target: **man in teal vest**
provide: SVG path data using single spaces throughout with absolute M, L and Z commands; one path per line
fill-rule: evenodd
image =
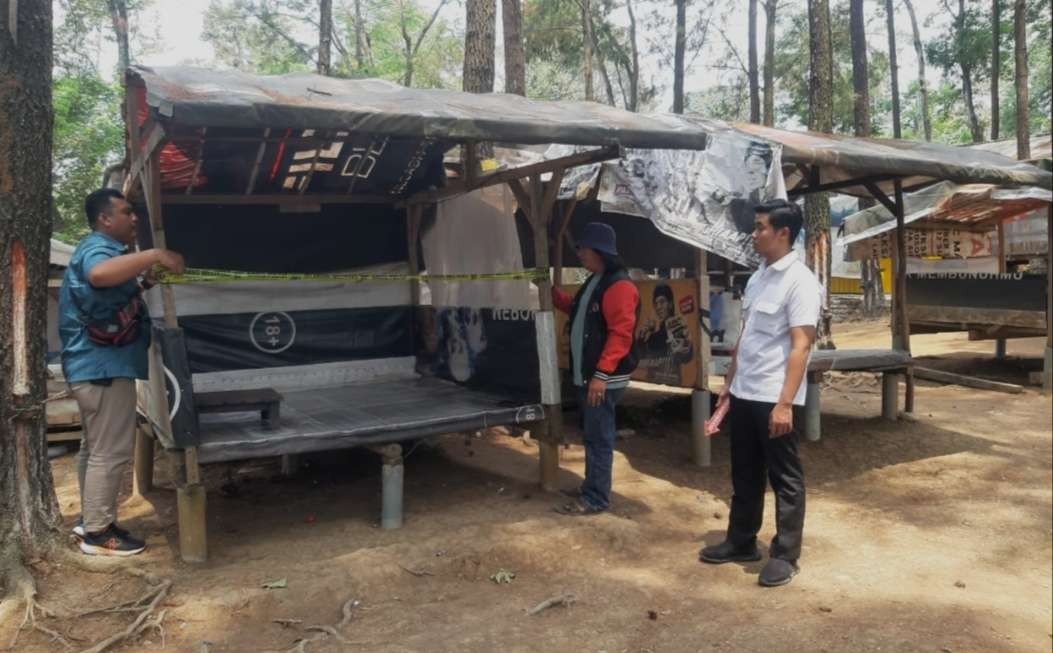
M 62 344 L 62 364 L 65 378 L 80 409 L 83 433 L 78 463 L 82 516 L 73 531 L 81 538 L 80 549 L 88 555 L 130 556 L 142 551 L 146 544 L 116 525 L 117 497 L 123 469 L 133 454 L 136 412 L 135 379 L 147 379 L 147 350 L 150 339 L 149 315 L 139 295 L 148 282 L 139 278 L 157 264 L 178 274 L 185 270 L 181 255 L 161 248 L 135 252 L 137 216 L 120 191 L 104 188 L 90 194 L 85 201 L 86 217 L 92 232 L 77 245 L 64 276 L 59 299 L 59 332 Z

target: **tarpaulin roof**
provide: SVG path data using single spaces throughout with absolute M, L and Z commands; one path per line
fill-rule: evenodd
M 145 85 L 147 102 L 160 116 L 180 125 L 195 127 L 335 129 L 400 138 L 431 139 L 456 142 L 470 140 L 534 144 L 620 145 L 626 147 L 681 149 L 704 149 L 705 133 L 672 116 L 648 116 L 593 102 L 538 101 L 515 95 L 497 93 L 477 94 L 441 89 L 416 89 L 377 79 L 342 79 L 302 73 L 276 76 L 251 75 L 237 71 L 219 71 L 193 67 L 136 67 L 128 70 L 132 83 Z
M 1047 133 L 1030 137 L 1030 156 L 1029 161 L 1041 161 L 1053 158 L 1053 135 Z M 1017 159 L 1017 140 L 1013 138 L 975 144 L 967 146 L 971 149 L 979 149 L 994 152 L 1010 158 Z
M 783 166 L 817 166 L 820 170 L 820 183 L 828 184 L 866 177 L 894 176 L 903 178 L 906 186 L 941 180 L 964 184 L 978 183 L 1037 186 L 1048 189 L 1053 188 L 1053 174 L 1030 164 L 1016 161 L 992 151 L 913 141 L 855 137 L 803 131 L 789 131 L 748 123 L 734 123 L 734 129 L 783 145 Z M 789 169 L 786 175 L 787 186 L 791 187 L 802 178 L 801 171 Z M 866 196 L 867 191 L 859 186 L 838 191 Z
M 904 195 L 904 223 L 908 224 L 923 219 L 929 222 L 951 223 L 954 227 L 967 229 L 990 228 L 997 222 L 1011 219 L 1047 205 L 1053 200 L 1053 192 L 1032 187 L 1015 189 L 1001 188 L 986 184 L 978 184 L 961 186 L 948 182 L 942 182 L 919 191 Z M 873 237 L 896 228 L 896 218 L 882 205 L 878 204 L 845 218 L 841 243 L 848 244 Z

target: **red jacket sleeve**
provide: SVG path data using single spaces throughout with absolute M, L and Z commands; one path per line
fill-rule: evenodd
M 554 306 L 557 309 L 564 313 L 569 314 L 573 303 L 573 297 L 569 294 L 554 285 L 553 284 L 551 294 Z
M 638 291 L 632 282 L 623 280 L 611 285 L 603 296 L 602 309 L 608 328 L 607 338 L 597 366 L 597 371 L 606 374 L 613 373 L 619 363 L 626 355 L 632 346 L 636 317 L 636 310 L 639 300 Z

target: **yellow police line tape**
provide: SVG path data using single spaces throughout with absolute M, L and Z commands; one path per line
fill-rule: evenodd
M 171 285 L 184 284 L 223 283 L 249 281 L 306 281 L 352 283 L 426 281 L 445 282 L 470 281 L 499 281 L 514 280 L 547 281 L 549 277 L 548 270 L 535 268 L 516 272 L 450 274 L 441 275 L 384 273 L 266 273 L 194 268 L 187 268 L 183 274 L 175 275 L 163 270 L 156 272 L 158 282 Z

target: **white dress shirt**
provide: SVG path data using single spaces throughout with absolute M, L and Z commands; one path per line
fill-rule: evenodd
M 802 326 L 817 326 L 821 308 L 821 287 L 812 273 L 796 254 L 792 251 L 771 265 L 764 264 L 749 278 L 743 299 L 742 308 L 744 322 L 737 350 L 736 367 L 730 393 L 741 399 L 772 403 L 777 403 L 786 379 L 786 366 L 791 347 L 790 328 Z M 806 384 L 803 380 L 793 400 L 794 405 L 805 405 Z

